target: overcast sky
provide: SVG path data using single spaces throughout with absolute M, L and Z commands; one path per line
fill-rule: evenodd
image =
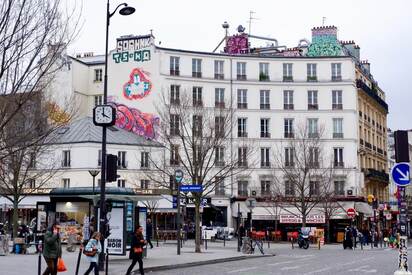
M 230 25 L 230 33 L 234 33 L 239 23 L 248 28 L 249 10 L 255 11 L 252 27 L 252 34 L 276 38 L 280 44 L 290 47 L 296 46 L 301 38 L 311 38 L 311 27 L 322 25 L 322 18 L 326 16 L 326 25 L 335 25 L 339 28 L 338 36 L 339 40 L 354 40 L 361 48 L 361 58 L 370 60 L 372 74 L 386 94 L 386 100 L 389 105 L 388 127 L 395 129 L 412 129 L 412 95 L 411 84 L 412 44 L 412 0 L 347 0 L 343 1 L 331 0 L 296 0 L 292 1 L 234 0 L 173 0 L 124 0 L 136 9 L 135 15 L 127 16 L 116 15 L 111 18 L 109 48 L 114 48 L 116 37 L 128 34 L 148 34 L 152 28 L 157 44 L 166 47 L 193 50 L 212 51 L 225 34 L 221 25 L 226 20 Z M 69 53 L 93 52 L 97 54 L 104 54 L 106 0 L 76 0 L 82 4 L 83 26 L 79 36 L 69 49 Z M 123 1 L 111 0 L 112 10 Z M 71 4 L 75 0 L 68 0 Z

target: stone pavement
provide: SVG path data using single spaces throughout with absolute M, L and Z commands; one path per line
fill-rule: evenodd
M 156 242 L 153 242 L 154 248 L 148 250 L 148 256 L 144 260 L 144 266 L 147 271 L 168 269 L 189 266 L 227 261 L 232 260 L 239 260 L 245 258 L 261 257 L 261 254 L 247 255 L 237 252 L 237 241 L 226 241 L 226 247 L 223 246 L 223 242 L 208 242 L 208 250 L 202 245 L 202 253 L 194 253 L 194 241 L 187 241 L 182 248 L 180 256 L 176 255 L 176 244 L 171 241 L 166 243 L 159 242 L 159 247 L 156 247 Z M 0 274 L 15 275 L 33 275 L 37 274 L 38 260 L 38 255 L 18 255 L 10 254 L 7 256 L 0 256 Z M 128 256 L 110 256 L 109 263 L 109 274 L 124 274 L 130 263 Z M 66 252 L 63 246 L 63 258 L 69 271 L 64 274 L 75 274 L 75 269 L 79 250 L 73 253 Z M 88 266 L 88 262 L 82 254 L 80 266 L 79 274 L 83 274 Z M 42 271 L 45 267 L 45 263 L 42 258 Z M 134 268 L 137 270 L 138 266 Z

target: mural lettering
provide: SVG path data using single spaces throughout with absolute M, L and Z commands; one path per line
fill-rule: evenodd
M 125 130 L 135 133 L 136 135 L 143 136 L 149 139 L 155 139 L 157 130 L 160 124 L 160 118 L 153 114 L 148 113 L 144 113 L 137 109 L 129 107 L 123 104 L 119 104 L 114 102 L 110 102 L 109 104 L 116 108 L 116 126 Z
M 117 63 L 133 61 L 140 62 L 150 61 L 151 59 L 151 55 L 150 50 L 138 50 L 140 51 L 128 52 L 121 52 L 113 53 L 113 60 Z
M 145 97 L 150 93 L 152 88 L 152 84 L 148 77 L 149 73 L 146 72 L 141 69 L 137 68 L 134 68 L 129 76 L 129 80 L 123 86 L 123 96 L 128 99 L 131 100 L 136 100 L 141 99 Z

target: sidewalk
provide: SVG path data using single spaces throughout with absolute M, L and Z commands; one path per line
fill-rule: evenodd
M 186 242 L 181 250 L 181 255 L 176 255 L 176 243 L 171 241 L 164 243 L 159 241 L 159 247 L 156 247 L 156 242 L 153 242 L 154 248 L 148 249 L 147 258 L 144 259 L 144 267 L 146 271 L 162 270 L 214 263 L 237 260 L 256 257 L 263 257 L 259 254 L 249 255 L 245 255 L 237 251 L 237 241 L 226 241 L 226 247 L 223 246 L 223 242 L 208 242 L 208 248 L 206 251 L 204 244 L 202 247 L 202 253 L 194 253 L 194 242 L 190 241 Z M 18 255 L 10 254 L 7 256 L 0 256 L 0 274 L 17 275 L 26 274 L 28 275 L 37 274 L 38 262 L 38 255 Z M 131 262 L 128 258 L 128 254 L 125 256 L 110 256 L 109 261 L 109 274 L 124 274 Z M 67 275 L 75 273 L 76 264 L 79 253 L 78 247 L 74 253 L 67 252 L 63 246 L 63 258 L 68 269 Z M 83 255 L 81 255 L 79 274 L 84 274 L 89 264 Z M 273 250 L 268 250 L 266 244 L 264 252 L 273 253 Z M 42 270 L 45 270 L 45 263 L 42 258 Z M 138 266 L 134 268 L 137 270 Z

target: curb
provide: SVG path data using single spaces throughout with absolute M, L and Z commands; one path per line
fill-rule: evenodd
M 196 266 L 204 265 L 221 263 L 235 261 L 260 258 L 268 257 L 272 257 L 276 255 L 274 254 L 265 254 L 265 255 L 243 256 L 238 256 L 227 258 L 217 259 L 202 261 L 192 262 L 179 264 L 169 265 L 157 266 L 144 268 L 145 273 L 146 272 L 150 272 L 168 270 L 176 269 L 185 268 Z M 139 274 L 139 270 L 135 270 L 131 273 L 135 275 Z

